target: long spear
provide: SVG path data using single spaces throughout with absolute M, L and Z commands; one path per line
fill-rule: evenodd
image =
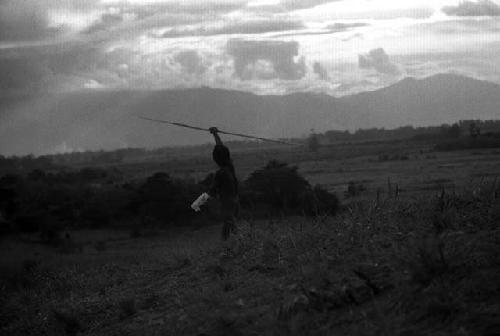
M 226 134 L 231 135 L 247 138 L 254 139 L 271 142 L 290 145 L 300 145 L 300 144 L 279 140 L 260 137 L 249 135 L 244 134 L 225 131 L 219 129 L 218 132 L 222 134 Z M 188 125 L 183 123 L 173 122 L 165 120 L 160 119 L 156 119 L 145 117 L 139 116 L 140 119 L 147 120 L 160 123 L 164 123 L 177 126 L 196 130 L 205 131 L 209 131 L 209 130 L 201 127 Z

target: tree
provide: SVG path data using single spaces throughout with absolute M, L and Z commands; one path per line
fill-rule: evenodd
M 455 123 L 450 127 L 449 134 L 452 138 L 456 138 L 460 137 L 462 131 L 459 125 Z
M 254 171 L 244 183 L 244 195 L 243 199 L 249 204 L 258 205 L 257 210 L 267 209 L 266 210 L 277 211 L 281 213 L 315 215 L 331 215 L 335 214 L 340 204 L 337 196 L 323 189 L 319 186 L 312 188 L 308 181 L 298 173 L 297 168 L 275 160 L 271 160 L 264 168 Z
M 311 133 L 308 139 L 308 146 L 309 150 L 313 152 L 317 152 L 319 148 L 319 142 L 317 134 L 313 133 Z
M 469 125 L 469 135 L 473 138 L 477 138 L 480 134 L 480 129 L 475 122 L 471 122 Z
M 245 186 L 251 193 L 255 195 L 256 201 L 263 202 L 271 206 L 276 209 L 285 210 L 285 209 L 299 206 L 302 195 L 310 188 L 308 181 L 298 174 L 296 166 L 289 166 L 285 163 L 280 162 L 272 159 L 264 168 L 254 171 L 245 182 Z

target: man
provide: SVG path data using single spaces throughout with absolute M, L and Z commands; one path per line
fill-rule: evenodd
M 219 168 L 215 174 L 213 182 L 208 194 L 211 197 L 217 197 L 220 202 L 220 214 L 223 222 L 222 235 L 222 240 L 227 240 L 231 233 L 236 233 L 236 225 L 235 223 L 239 208 L 238 185 L 234 167 L 231 159 L 229 150 L 222 142 L 220 138 L 216 127 L 211 127 L 209 130 L 214 137 L 216 144 L 212 153 L 213 159 Z

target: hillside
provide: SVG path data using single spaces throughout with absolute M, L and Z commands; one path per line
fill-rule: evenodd
M 438 125 L 444 123 L 450 123 L 465 119 L 500 119 L 500 86 L 496 84 L 451 74 L 441 74 L 421 80 L 410 78 L 405 79 L 391 86 L 372 92 L 366 92 L 340 99 L 357 119 L 352 124 L 357 128 L 380 127 L 392 128 L 407 125 Z
M 110 149 L 126 147 L 153 147 L 169 145 L 187 145 L 211 141 L 205 134 L 139 120 L 136 116 L 143 115 L 155 118 L 163 118 L 207 127 L 214 125 L 235 131 L 269 137 L 291 137 L 307 135 L 312 127 L 317 131 L 379 127 L 391 128 L 411 124 L 416 126 L 454 122 L 458 120 L 479 118 L 500 119 L 500 85 L 455 75 L 443 74 L 420 80 L 408 78 L 384 89 L 337 98 L 322 94 L 298 93 L 282 96 L 260 96 L 245 92 L 206 88 L 153 91 L 83 91 L 56 97 L 49 97 L 10 108 L 0 124 L 0 154 L 44 153 L 64 150 L 87 149 Z

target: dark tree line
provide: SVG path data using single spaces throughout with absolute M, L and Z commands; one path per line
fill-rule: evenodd
M 316 141 L 325 144 L 341 141 L 383 140 L 406 139 L 412 138 L 417 140 L 422 139 L 432 139 L 436 140 L 443 139 L 454 139 L 462 136 L 471 137 L 478 137 L 484 135 L 492 135 L 500 133 L 500 120 L 462 120 L 452 124 L 445 124 L 438 126 L 420 127 L 406 126 L 393 129 L 376 128 L 364 129 L 359 129 L 353 132 L 334 130 L 327 131 L 322 134 L 315 134 Z
M 206 206 L 201 213 L 196 213 L 189 208 L 193 200 L 211 184 L 212 175 L 197 183 L 193 181 L 175 178 L 164 172 L 159 172 L 140 180 L 126 181 L 118 169 L 85 168 L 80 170 L 51 172 L 36 169 L 24 175 L 18 174 L 5 174 L 0 177 L 0 222 L 2 232 L 40 232 L 48 237 L 64 228 L 92 228 L 154 225 L 167 228 L 183 225 L 208 223 L 217 219 L 217 208 L 214 204 Z M 313 187 L 297 172 L 297 168 L 272 160 L 263 168 L 255 171 L 246 180 L 241 182 L 241 200 L 243 216 L 257 217 L 290 214 L 304 215 L 335 214 L 339 206 L 338 197 L 317 186 Z

